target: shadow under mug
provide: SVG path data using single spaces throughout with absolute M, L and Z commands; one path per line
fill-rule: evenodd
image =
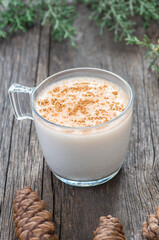
M 76 186 L 93 186 L 101 184 L 113 178 L 119 171 L 123 163 L 129 140 L 131 125 L 133 98 L 133 94 L 131 88 L 127 82 L 116 74 L 103 70 L 95 68 L 74 68 L 57 73 L 49 77 L 40 83 L 37 87 L 33 88 L 26 87 L 15 83 L 8 90 L 15 116 L 18 120 L 29 119 L 34 120 L 38 137 L 44 156 L 49 167 L 56 177 L 68 184 Z M 105 123 L 91 127 L 70 127 L 58 125 L 48 121 L 39 114 L 36 109 L 36 104 L 37 98 L 42 91 L 50 85 L 65 79 L 73 78 L 75 77 L 91 77 L 104 79 L 114 83 L 121 87 L 127 94 L 129 102 L 125 110 L 115 118 Z M 19 97 L 22 93 L 23 99 L 29 95 L 30 100 L 28 106 L 21 101 Z

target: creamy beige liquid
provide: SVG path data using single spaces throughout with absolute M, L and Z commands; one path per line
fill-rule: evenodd
M 95 126 L 106 122 L 118 116 L 126 107 L 128 103 L 128 98 L 124 90 L 115 84 L 105 80 L 94 78 L 85 77 L 79 78 L 69 79 L 53 84 L 48 88 L 43 91 L 39 96 L 37 100 L 36 107 L 40 115 L 49 121 L 60 125 L 72 127 L 84 127 Z
M 36 108 L 40 115 L 49 121 L 59 125 L 73 127 L 83 127 L 94 126 L 106 122 L 110 123 L 93 128 L 71 129 L 63 127 L 58 127 L 44 121 L 35 114 L 33 112 L 37 132 L 44 155 L 45 158 L 50 168 L 56 176 L 71 180 L 82 181 L 90 181 L 107 177 L 117 172 L 120 168 L 124 160 L 125 153 L 128 145 L 131 123 L 132 105 L 126 113 L 115 121 L 109 122 L 108 121 L 120 115 L 127 105 L 130 97 L 128 95 L 122 88 L 110 81 L 88 77 L 75 78 L 62 80 L 52 84 L 41 92 L 37 98 L 36 103 Z

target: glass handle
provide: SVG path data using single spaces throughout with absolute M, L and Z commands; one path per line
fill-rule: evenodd
M 31 88 L 14 83 L 14 84 L 11 85 L 8 91 L 9 96 L 11 103 L 15 116 L 18 120 L 29 119 L 33 120 L 31 108 L 30 103 L 30 96 L 32 93 L 34 89 L 35 88 Z

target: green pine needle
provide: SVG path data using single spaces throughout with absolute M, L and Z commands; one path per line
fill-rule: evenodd
M 6 38 L 8 34 L 12 34 L 20 30 L 24 32 L 28 29 L 27 28 L 32 26 L 40 19 L 42 25 L 49 24 L 52 30 L 50 31 L 56 40 L 60 41 L 63 39 L 69 39 L 72 45 L 75 46 L 74 40 L 74 36 L 76 32 L 74 27 L 72 25 L 76 16 L 75 6 L 67 4 L 67 0 L 30 0 L 26 1 L 16 0 L 0 0 L 0 37 Z
M 89 6 L 91 10 L 90 18 L 96 22 L 100 29 L 100 34 L 102 34 L 106 28 L 114 32 L 114 41 L 126 39 L 126 44 L 135 44 L 149 49 L 146 55 L 150 60 L 150 67 L 159 74 L 158 58 L 159 60 L 159 43 L 155 44 L 151 43 L 150 39 L 145 34 L 142 41 L 141 41 L 134 35 L 136 30 L 136 16 L 140 16 L 143 20 L 143 28 L 148 27 L 152 21 L 159 23 L 159 0 L 80 0 L 79 2 Z M 74 4 L 69 4 L 67 0 L 4 0 L 0 0 L 0 38 L 6 38 L 9 34 L 11 35 L 17 31 L 21 31 L 25 32 L 28 28 L 36 24 L 39 20 L 42 26 L 49 25 L 51 29 L 51 33 L 56 40 L 60 42 L 64 39 L 69 39 L 70 43 L 75 46 L 74 37 L 76 33 L 76 29 L 72 26 L 77 14 L 75 6 L 78 2 L 78 0 L 74 1 Z
M 120 40 L 121 40 L 128 35 L 133 33 L 135 31 L 134 28 L 135 22 L 131 20 L 128 19 L 128 17 L 132 11 L 130 13 L 130 10 L 129 1 L 123 0 L 83 0 L 83 2 L 87 4 L 91 7 L 91 11 L 90 18 L 96 21 L 97 24 L 100 28 L 100 33 L 102 34 L 105 28 L 109 28 L 108 29 L 113 31 L 114 33 L 114 37 L 115 41 Z
M 34 24 L 36 17 L 36 13 L 31 0 L 29 4 L 24 2 L 25 1 L 12 0 L 6 1 L 4 0 L 0 2 L 0 35 L 2 38 L 6 38 L 9 32 L 11 34 L 20 30 L 24 32 L 26 31 L 27 26 L 31 26 Z
M 97 24 L 100 28 L 101 35 L 106 28 L 114 32 L 114 41 L 125 39 L 127 44 L 136 44 L 143 47 L 147 47 L 149 50 L 146 56 L 150 59 L 150 63 L 149 68 L 153 67 L 152 68 L 155 72 L 159 73 L 159 67 L 158 63 L 159 57 L 159 44 L 152 44 L 145 34 L 141 42 L 137 37 L 133 36 L 135 33 L 135 25 L 138 25 L 134 18 L 139 15 L 143 20 L 143 28 L 148 27 L 152 21 L 159 23 L 159 0 L 100 0 L 81 0 L 91 8 L 90 18 L 96 21 Z
M 153 71 L 157 72 L 158 75 L 159 73 L 159 40 L 158 38 L 158 43 L 156 44 L 151 43 L 150 39 L 145 35 L 144 34 L 142 42 L 141 40 L 140 40 L 135 36 L 128 36 L 125 40 L 128 46 L 129 45 L 135 44 L 139 46 L 148 48 L 148 53 L 147 51 L 146 58 L 147 56 L 150 60 L 149 66 L 147 67 L 152 68 Z

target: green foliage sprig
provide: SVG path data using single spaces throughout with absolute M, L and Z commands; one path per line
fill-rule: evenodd
M 55 39 L 60 42 L 64 39 L 69 39 L 72 45 L 75 46 L 74 37 L 76 33 L 75 29 L 72 25 L 76 17 L 76 11 L 74 6 L 72 5 L 67 4 L 66 1 L 62 0 L 42 0 L 44 1 L 40 1 L 39 7 L 40 11 L 41 23 L 44 27 L 48 21 L 51 27 L 51 32 Z
M 114 30 L 114 41 L 121 40 L 128 35 L 133 33 L 135 31 L 134 28 L 135 22 L 131 20 L 128 20 L 128 16 L 134 11 L 132 10 L 130 5 L 130 1 L 122 0 L 106 0 L 108 1 L 102 0 L 83 0 L 83 2 L 89 6 L 90 6 L 92 11 L 90 15 L 90 19 L 95 20 L 97 24 L 100 28 L 100 33 L 101 35 L 104 31 L 106 27 L 110 30 Z M 131 13 L 130 11 L 131 8 Z
M 20 30 L 24 32 L 26 31 L 28 26 L 33 26 L 39 19 L 42 25 L 46 25 L 47 22 L 52 29 L 51 32 L 56 40 L 60 41 L 67 38 L 69 39 L 72 45 L 74 45 L 74 36 L 76 32 L 75 28 L 72 25 L 76 15 L 75 7 L 67 3 L 66 0 L 30 0 L 26 1 L 16 0 L 0 0 L 0 37 L 6 38 L 8 34 L 12 34 Z
M 143 26 L 144 28 L 149 26 L 150 23 L 154 20 L 158 22 L 159 24 L 159 1 L 157 0 L 83 0 L 83 2 L 91 7 L 92 11 L 90 15 L 90 18 L 96 21 L 97 25 L 99 25 L 100 29 L 101 34 L 102 33 L 106 26 L 109 30 L 114 30 L 114 37 L 115 41 L 120 40 L 121 40 L 134 32 L 135 32 L 135 28 L 136 22 L 134 18 L 132 19 L 133 16 L 137 16 L 138 15 L 142 17 L 144 21 Z
M 20 30 L 24 32 L 25 32 L 27 27 L 33 25 L 36 19 L 36 11 L 33 5 L 31 0 L 29 2 L 29 4 L 24 2 L 24 1 L 13 0 L 7 1 L 1 0 L 0 3 L 0 37 L 5 38 L 7 37 L 7 32 L 10 34 L 12 34 L 17 31 Z
M 151 67 L 153 71 L 157 72 L 158 75 L 159 73 L 159 62 L 157 62 L 159 59 L 159 40 L 158 38 L 158 43 L 156 44 L 151 43 L 150 39 L 145 35 L 144 34 L 142 42 L 141 40 L 140 40 L 135 36 L 129 36 L 125 39 L 127 44 L 131 45 L 134 44 L 138 45 L 142 47 L 145 47 L 149 49 L 146 55 L 147 58 L 148 56 L 151 60 L 149 66 L 150 69 Z
M 101 35 L 106 27 L 114 32 L 114 39 L 115 41 L 124 39 L 127 44 L 135 44 L 149 49 L 146 55 L 146 57 L 150 58 L 150 63 L 149 67 L 158 73 L 159 73 L 159 42 L 155 44 L 151 43 L 149 38 L 145 34 L 143 37 L 143 41 L 140 41 L 136 36 L 132 36 L 135 34 L 137 22 L 135 20 L 135 16 L 140 16 L 143 20 L 143 27 L 144 29 L 148 27 L 152 21 L 159 23 L 159 0 L 83 0 L 84 3 L 90 6 L 91 10 L 90 18 L 96 21 L 97 24 L 100 28 Z
M 140 16 L 143 20 L 143 28 L 148 27 L 152 21 L 159 23 L 159 0 L 76 0 L 75 3 L 81 2 L 91 8 L 90 19 L 95 20 L 100 29 L 101 35 L 106 28 L 114 32 L 114 40 L 116 41 L 124 39 L 127 44 L 136 44 L 140 46 L 148 48 L 146 56 L 150 58 L 150 67 L 159 74 L 159 68 L 158 64 L 159 58 L 159 41 L 155 44 L 151 43 L 149 38 L 144 35 L 143 40 L 139 40 L 134 34 L 135 34 L 137 22 L 136 21 L 136 16 Z M 76 13 L 75 4 L 69 4 L 67 0 L 0 0 L 0 37 L 5 38 L 9 35 L 20 30 L 24 32 L 38 21 L 43 25 L 49 24 L 51 28 L 51 32 L 55 39 L 59 41 L 63 39 L 69 39 L 72 45 L 75 46 L 74 37 L 76 33 L 73 23 L 76 17 Z

